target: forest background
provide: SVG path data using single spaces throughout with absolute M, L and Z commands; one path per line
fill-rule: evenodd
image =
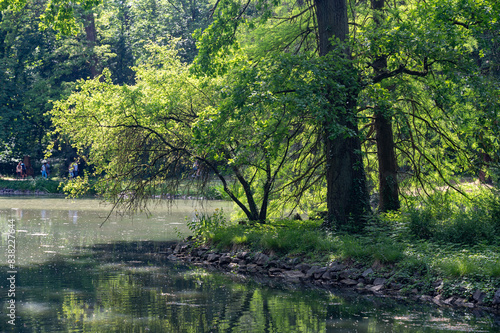
M 499 254 L 488 247 L 499 243 L 500 225 L 500 206 L 497 188 L 500 174 L 499 123 L 500 35 L 500 5 L 495 1 L 452 0 L 448 1 L 343 1 L 178 1 L 82 2 L 50 1 L 1 1 L 2 14 L 0 22 L 2 161 L 7 166 L 28 154 L 37 162 L 50 155 L 62 177 L 71 161 L 78 159 L 87 170 L 85 176 L 67 183 L 66 190 L 76 195 L 91 188 L 120 207 L 133 210 L 142 209 L 153 196 L 169 197 L 189 182 L 202 193 L 213 192 L 236 203 L 243 219 L 261 224 L 297 212 L 322 221 L 327 230 L 370 233 L 377 225 L 376 237 L 400 237 L 411 244 L 423 240 L 488 248 L 488 278 L 498 279 Z M 396 263 L 409 248 L 393 248 L 385 238 L 380 241 L 398 255 L 382 254 L 376 259 Z M 473 265 L 450 274 L 477 274 L 470 256 L 455 256 L 450 262 Z M 204 170 L 200 177 L 191 177 L 195 161 Z M 215 240 L 214 230 L 195 229 L 199 233 Z M 231 233 L 229 242 L 245 242 Z M 432 266 L 427 256 L 419 265 Z M 358 259 L 371 254 L 351 255 Z

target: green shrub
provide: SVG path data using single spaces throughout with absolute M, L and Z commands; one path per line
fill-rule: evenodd
M 217 208 L 212 214 L 208 214 L 203 212 L 195 214 L 195 219 L 190 221 L 188 220 L 186 224 L 189 229 L 193 234 L 195 238 L 200 238 L 203 242 L 213 237 L 214 233 L 218 231 L 219 229 L 224 228 L 227 224 L 226 218 L 222 209 Z

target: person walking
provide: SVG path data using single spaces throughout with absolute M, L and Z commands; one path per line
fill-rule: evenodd
M 16 167 L 16 174 L 18 179 L 20 179 L 22 176 L 22 169 L 21 162 L 22 164 L 21 160 Z
M 44 162 L 41 167 L 42 178 L 48 179 L 47 178 L 47 167 L 45 162 Z
M 73 176 L 74 178 L 78 177 L 78 164 L 79 163 L 75 162 L 73 164 Z
M 27 177 L 27 170 L 25 165 L 22 161 L 21 164 L 21 178 L 23 179 Z

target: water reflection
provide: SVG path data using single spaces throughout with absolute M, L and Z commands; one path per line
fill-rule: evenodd
M 191 217 L 193 207 L 186 203 L 186 209 L 176 212 L 158 211 L 148 219 L 140 216 L 130 219 L 115 217 L 99 228 L 107 211 L 96 205 L 96 201 L 65 204 L 58 201 L 12 202 L 6 203 L 0 198 L 0 212 L 1 250 L 5 254 L 6 244 L 7 219 L 16 218 L 17 263 L 16 298 L 17 309 L 16 332 L 293 332 L 499 332 L 500 326 L 494 323 L 500 319 L 488 313 L 470 313 L 437 308 L 431 306 L 338 291 L 332 292 L 316 289 L 303 289 L 285 286 L 276 280 L 263 280 L 258 284 L 239 276 L 231 276 L 212 273 L 198 267 L 190 267 L 166 260 L 167 252 L 177 234 L 173 228 L 182 231 L 186 217 Z M 6 281 L 8 268 L 5 258 L 0 264 L 0 281 Z M 12 331 L 5 317 L 0 322 L 0 332 Z M 5 292 L 2 292 L 2 314 L 6 313 Z M 47 203 L 56 205 L 58 209 L 49 209 Z
M 163 253 L 170 244 L 162 242 L 119 242 L 78 249 L 78 253 L 63 257 L 59 256 L 48 262 L 31 265 L 21 269 L 18 284 L 24 287 L 19 295 L 18 323 L 24 332 L 246 332 L 480 332 L 498 332 L 499 327 L 494 324 L 495 318 L 487 313 L 476 317 L 465 313 L 418 304 L 405 303 L 383 298 L 363 296 L 346 292 L 328 292 L 321 290 L 290 289 L 257 284 L 240 277 L 210 273 L 203 269 L 165 261 Z M 1 331 L 8 331 L 5 321 L 0 324 Z

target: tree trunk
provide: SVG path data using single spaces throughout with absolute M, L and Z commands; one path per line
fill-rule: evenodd
M 398 182 L 397 177 L 397 161 L 395 156 L 392 123 L 390 117 L 383 112 L 380 108 L 376 107 L 375 112 L 375 124 L 377 151 L 378 162 L 379 190 L 379 211 L 384 212 L 392 210 L 396 210 L 400 209 Z M 379 26 L 382 15 L 381 11 L 384 7 L 384 0 L 371 0 L 371 6 L 374 11 L 373 15 L 375 24 Z M 373 64 L 376 76 L 387 71 L 387 57 L 382 54 Z
M 98 60 L 94 50 L 97 40 L 97 34 L 94 17 L 94 14 L 92 10 L 89 10 L 85 15 L 84 20 L 85 18 L 85 28 L 87 44 L 89 55 L 89 64 L 91 76 L 92 79 L 96 77 L 101 74 L 97 67 Z
M 324 124 L 326 157 L 327 201 L 328 213 L 327 224 L 336 223 L 340 230 L 361 231 L 365 221 L 365 215 L 369 210 L 367 189 L 361 152 L 361 145 L 358 135 L 358 127 L 355 115 L 356 101 L 356 96 L 350 96 L 345 100 L 344 105 L 339 105 L 335 95 L 326 96 L 332 105 L 332 112 L 340 106 L 343 114 L 337 117 L 340 121 L 339 125 L 347 128 L 354 133 L 347 137 L 338 135 L 334 136 L 331 131 L 328 123 Z M 348 36 L 348 28 L 347 5 L 346 0 L 315 0 L 316 17 L 318 25 L 319 47 L 319 55 L 324 56 L 334 49 L 331 43 L 332 36 L 341 42 L 345 41 Z M 350 59 L 350 52 L 346 45 L 344 49 L 344 56 Z M 346 83 L 352 78 L 345 78 Z M 349 92 L 357 89 L 348 89 Z
M 383 212 L 394 210 L 398 210 L 400 207 L 397 174 L 397 163 L 395 155 L 394 146 L 393 134 L 391 121 L 380 111 L 377 111 L 375 115 L 375 127 L 376 135 L 377 153 L 379 168 L 379 210 Z

